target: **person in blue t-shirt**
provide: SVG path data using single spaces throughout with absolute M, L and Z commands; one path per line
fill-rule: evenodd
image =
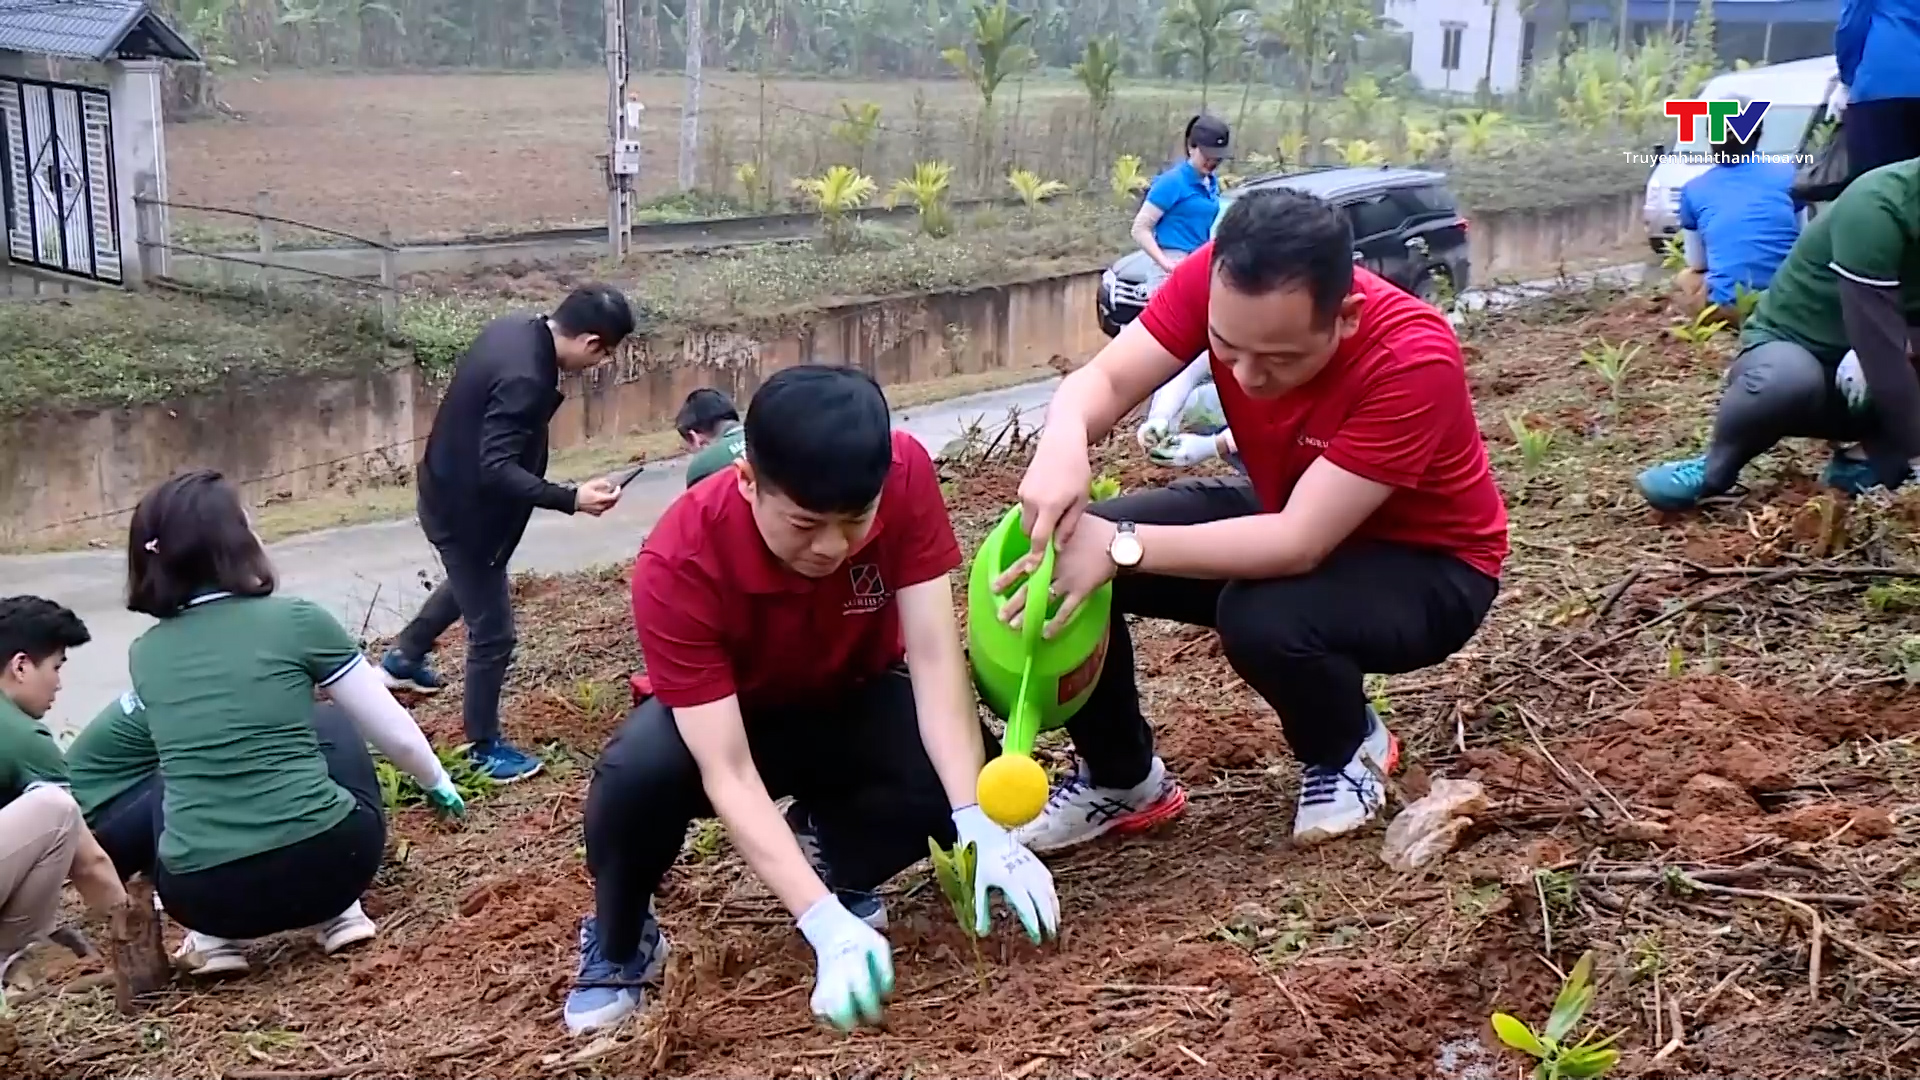
M 1843 0 L 1834 40 L 1839 81 L 1844 88 L 1835 105 L 1844 110 L 1844 138 L 1850 172 L 1854 179 L 1884 165 L 1920 157 L 1920 46 L 1920 0 Z
M 1131 235 L 1153 264 L 1147 285 L 1152 293 L 1183 257 L 1208 242 L 1219 207 L 1220 184 L 1216 173 L 1220 163 L 1229 157 L 1230 131 L 1226 122 L 1204 113 L 1189 120 L 1185 133 L 1186 159 L 1155 178 L 1132 225 Z
M 1743 141 L 1733 136 L 1713 146 L 1715 164 L 1682 187 L 1679 221 L 1687 267 L 1674 284 L 1680 304 L 1688 315 L 1697 315 L 1711 304 L 1723 320 L 1735 324 L 1740 321 L 1736 304 L 1740 291 L 1763 291 L 1799 236 L 1799 224 L 1791 192 L 1795 171 L 1793 165 L 1756 159 L 1753 150 L 1760 140 L 1761 124 Z

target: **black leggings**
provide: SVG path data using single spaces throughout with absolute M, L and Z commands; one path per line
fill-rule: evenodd
M 1845 111 L 1843 128 L 1850 174 L 1856 178 L 1868 171 L 1885 165 L 1920 157 L 1920 98 L 1910 97 L 1849 103 Z
M 313 724 L 332 780 L 351 795 L 355 805 L 347 817 L 327 831 L 297 843 L 196 872 L 174 875 L 162 863 L 157 866 L 156 885 L 168 914 L 187 928 L 222 938 L 240 940 L 319 925 L 341 914 L 364 894 L 382 863 L 385 835 L 383 804 L 374 765 L 363 738 L 337 706 L 317 705 Z
M 1737 484 L 1740 472 L 1752 460 L 1790 436 L 1842 442 L 1862 442 L 1872 458 L 1880 454 L 1878 426 L 1870 410 L 1855 414 L 1836 385 L 1836 367 L 1821 363 L 1808 349 L 1792 342 L 1774 341 L 1750 346 L 1741 352 L 1728 371 L 1707 454 L 1701 498 L 1724 494 Z
M 157 839 L 161 829 L 163 788 L 157 769 L 135 785 L 97 807 L 87 820 L 88 827 L 109 857 L 122 881 L 130 880 L 137 872 L 153 878 L 157 852 Z
M 1263 580 L 1213 581 L 1149 574 L 1123 574 L 1115 579 L 1109 650 L 1100 679 L 1086 705 L 1067 725 L 1091 782 L 1102 787 L 1131 787 L 1147 777 L 1153 760 L 1153 733 L 1140 708 L 1127 614 L 1214 628 L 1235 671 L 1277 712 L 1293 753 L 1305 764 L 1341 767 L 1355 755 L 1368 732 L 1365 673 L 1398 674 L 1437 664 L 1461 648 L 1477 630 L 1498 592 L 1499 582 L 1444 552 L 1370 540 L 1349 540 L 1313 571 L 1299 576 Z M 1105 519 L 1169 525 L 1192 524 L 1261 512 L 1245 478 L 1193 478 L 1093 505 L 1090 511 Z
M 753 762 L 772 797 L 795 796 L 810 812 L 835 889 L 870 890 L 927 855 L 928 838 L 951 846 L 955 834 L 949 801 L 921 742 L 910 679 L 898 669 L 831 699 L 778 708 L 748 708 L 744 715 Z M 692 820 L 714 815 L 703 788 L 700 771 L 678 730 L 671 710 L 654 697 L 633 709 L 596 764 L 584 811 L 588 868 L 595 882 L 598 932 L 607 960 L 628 963 L 637 951 L 649 902 L 678 854 Z M 983 730 L 988 758 L 998 754 L 998 743 Z

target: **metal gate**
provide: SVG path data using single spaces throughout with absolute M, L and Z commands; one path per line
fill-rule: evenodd
M 7 251 L 16 263 L 113 284 L 123 282 L 109 97 L 106 90 L 0 75 L 0 140 L 4 140 L 4 202 Z

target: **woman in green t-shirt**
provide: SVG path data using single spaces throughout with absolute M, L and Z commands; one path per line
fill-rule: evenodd
M 131 520 L 128 556 L 128 608 L 159 619 L 129 650 L 134 700 L 155 749 L 163 796 L 155 882 L 168 914 L 191 930 L 177 957 L 190 974 L 243 973 L 248 963 L 237 942 L 287 930 L 313 928 L 327 953 L 373 937 L 376 929 L 358 902 L 382 862 L 385 836 L 383 805 L 368 740 L 426 788 L 436 809 L 461 814 L 463 803 L 423 735 L 339 622 L 312 602 L 274 595 L 276 576 L 235 492 L 216 471 L 195 470 L 165 481 L 140 501 Z M 315 689 L 323 689 L 354 730 L 342 737 L 325 735 L 315 716 Z

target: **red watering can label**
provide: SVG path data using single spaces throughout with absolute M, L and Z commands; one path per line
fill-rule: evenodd
M 1110 627 L 1102 633 L 1098 644 L 1089 657 L 1074 669 L 1061 676 L 1058 682 L 1057 704 L 1064 706 L 1090 688 L 1099 677 L 1107 650 L 1110 631 Z

